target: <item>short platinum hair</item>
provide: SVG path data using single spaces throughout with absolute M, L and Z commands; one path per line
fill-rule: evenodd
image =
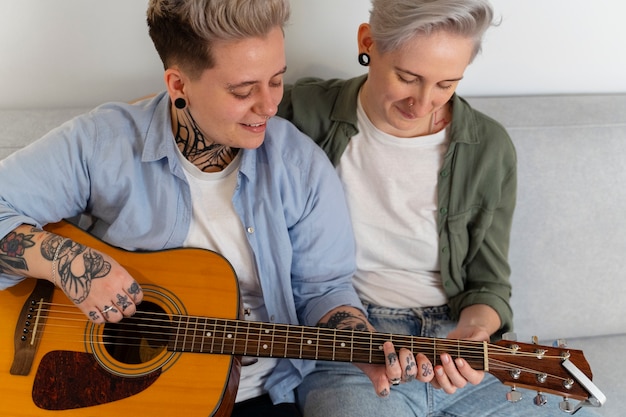
M 373 38 L 381 52 L 389 52 L 400 48 L 413 37 L 421 35 L 427 35 L 441 30 L 465 37 L 474 39 L 475 43 L 472 59 L 481 51 L 483 34 L 491 25 L 495 25 L 492 7 L 488 0 L 372 0 L 372 8 L 370 12 L 370 24 Z
M 206 69 L 213 67 L 215 63 L 211 52 L 213 44 L 217 41 L 227 41 L 266 36 L 273 28 L 278 27 L 283 29 L 289 17 L 290 11 L 288 0 L 150 0 L 147 11 L 147 21 L 151 38 L 166 69 L 177 63 L 193 77 L 198 76 Z

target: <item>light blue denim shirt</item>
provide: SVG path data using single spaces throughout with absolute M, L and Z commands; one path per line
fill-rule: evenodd
M 155 250 L 182 247 L 188 232 L 192 211 L 190 191 L 181 166 L 171 128 L 168 95 L 164 93 L 137 104 L 109 103 L 67 122 L 38 141 L 0 162 L 0 239 L 20 224 L 43 225 L 86 212 L 97 219 L 92 233 L 110 244 L 127 249 Z M 326 155 L 307 137 L 285 120 L 276 117 L 269 120 L 265 141 L 258 149 L 244 150 L 233 202 L 253 251 L 270 320 L 277 323 L 315 325 L 325 313 L 340 305 L 362 306 L 350 282 L 354 269 L 354 240 L 341 185 Z M 294 402 L 293 390 L 314 365 L 313 361 L 282 360 L 266 385 L 274 402 Z M 21 278 L 0 274 L 0 290 L 13 285 Z

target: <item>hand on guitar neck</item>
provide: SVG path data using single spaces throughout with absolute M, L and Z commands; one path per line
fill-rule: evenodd
M 391 386 L 416 380 L 433 384 L 438 389 L 442 389 L 447 393 L 452 394 L 469 383 L 474 385 L 480 383 L 484 377 L 484 371 L 474 369 L 461 356 L 454 359 L 447 353 L 440 354 L 441 364 L 434 366 L 425 354 L 418 352 L 412 352 L 408 349 L 402 348 L 397 351 L 393 343 L 388 341 L 383 344 L 385 365 L 355 363 L 370 379 L 378 396 L 385 397 L 390 394 Z M 375 330 L 359 310 L 349 307 L 341 307 L 328 313 L 320 322 L 320 326 L 336 328 L 344 330 L 365 330 L 375 332 Z M 476 321 L 467 317 L 487 317 L 487 321 L 493 322 L 492 311 L 495 315 L 494 310 L 486 306 L 473 306 L 468 309 L 466 320 L 461 320 L 462 327 L 458 327 L 449 335 L 454 338 L 471 340 L 480 342 L 489 340 L 490 335 L 484 327 L 469 324 Z M 496 313 L 496 321 L 500 321 Z

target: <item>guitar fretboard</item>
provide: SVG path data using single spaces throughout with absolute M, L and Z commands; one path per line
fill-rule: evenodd
M 385 363 L 383 348 L 384 341 L 392 341 L 397 349 L 404 347 L 413 352 L 420 352 L 427 356 L 434 366 L 438 363 L 440 354 L 446 352 L 455 357 L 463 357 L 476 369 L 485 370 L 488 362 L 487 344 L 480 342 L 472 342 L 456 340 L 385 334 L 353 330 L 344 330 L 305 326 L 222 319 L 188 316 L 180 316 L 172 321 L 173 333 L 170 338 L 169 349 L 173 351 L 196 353 L 224 354 L 248 356 L 287 358 L 380 364 Z

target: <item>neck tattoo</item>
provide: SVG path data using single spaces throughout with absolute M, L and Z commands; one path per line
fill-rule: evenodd
M 215 143 L 209 141 L 204 135 L 193 118 L 188 109 L 174 112 L 176 120 L 174 121 L 175 133 L 175 141 L 183 156 L 197 167 L 204 172 L 217 172 L 221 171 L 227 167 L 237 154 L 238 149 Z
M 442 130 L 447 126 L 451 119 L 449 112 L 448 103 L 440 109 L 436 111 L 431 115 L 431 119 L 430 128 L 429 134 L 437 133 Z

